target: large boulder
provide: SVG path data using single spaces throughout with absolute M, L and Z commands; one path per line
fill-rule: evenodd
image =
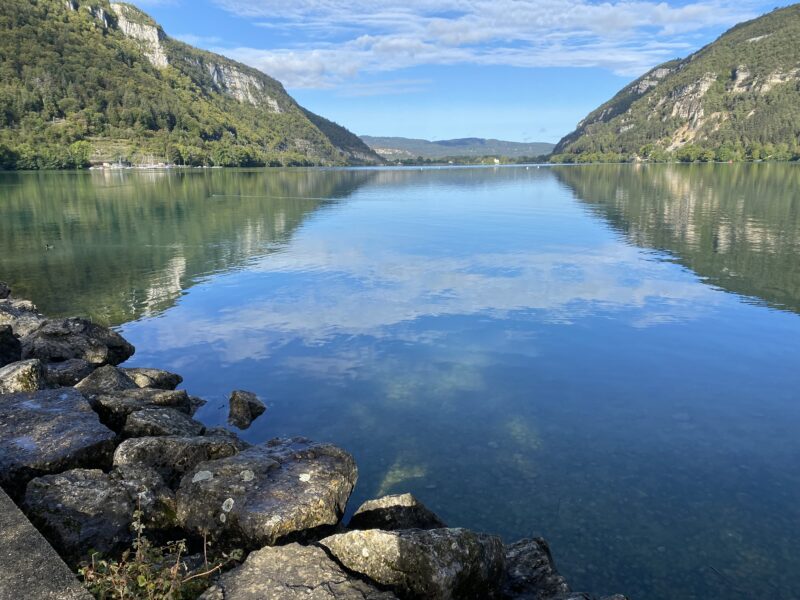
M 69 359 L 65 361 L 50 363 L 46 364 L 46 375 L 49 385 L 65 387 L 73 386 L 88 376 L 95 368 L 86 361 L 79 359 Z
M 175 516 L 176 508 L 174 491 L 168 487 L 159 472 L 152 468 L 140 465 L 126 464 L 113 469 L 110 473 L 110 477 L 124 487 L 136 504 L 138 510 L 142 511 L 142 520 L 148 529 L 164 530 L 172 529 L 177 525 Z
M 191 411 L 191 401 L 186 391 L 182 390 L 173 391 L 165 390 L 136 388 L 108 394 L 89 394 L 88 398 L 93 408 L 100 415 L 101 421 L 116 431 L 120 431 L 124 426 L 129 415 L 146 408 L 157 407 L 173 408 L 188 415 Z
M 23 358 L 39 358 L 47 362 L 56 362 L 76 358 L 85 360 L 89 363 L 98 366 L 107 364 L 116 365 L 126 360 L 133 355 L 135 348 L 120 335 L 112 330 L 82 318 L 68 318 L 64 319 L 47 320 L 36 329 L 22 337 Z
M 256 418 L 265 412 L 266 407 L 253 392 L 237 390 L 231 393 L 229 401 L 229 413 L 228 422 L 240 429 L 247 429 Z
M 205 461 L 214 461 L 232 456 L 245 449 L 246 444 L 231 436 L 211 435 L 191 437 L 168 436 L 131 438 L 121 443 L 114 453 L 113 463 L 116 468 L 133 465 L 151 468 L 160 474 L 168 485 L 175 486 L 183 475 Z
M 20 337 L 26 336 L 40 327 L 46 320 L 44 316 L 39 313 L 33 303 L 29 301 L 9 298 L 5 299 L 0 299 L 0 325 L 10 325 L 14 334 Z
M 14 334 L 10 325 L 0 325 L 0 367 L 21 360 L 21 344 L 19 340 Z
M 503 590 L 505 597 L 520 600 L 546 600 L 565 597 L 571 590 L 565 579 L 556 570 L 549 547 L 543 538 L 521 540 L 507 546 L 505 550 L 506 574 Z
M 107 554 L 115 552 L 128 545 L 130 538 L 130 530 L 135 504 L 125 487 L 100 470 L 75 469 L 63 473 L 35 478 L 28 484 L 23 503 L 23 509 L 31 520 L 68 563 L 75 565 L 95 551 Z
M 129 414 L 122 432 L 125 437 L 174 436 L 194 437 L 202 435 L 205 430 L 204 425 L 182 412 L 171 408 L 146 408 Z
M 75 385 L 76 388 L 80 390 L 85 394 L 112 394 L 115 392 L 133 389 L 139 389 L 139 387 L 126 373 L 114 366 L 110 365 L 105 365 L 95 370 Z
M 34 359 L 12 363 L 0 368 L 0 394 L 7 394 L 21 392 L 30 392 L 44 389 L 47 387 L 46 372 L 43 364 L 37 359 Z
M 14 494 L 34 477 L 78 467 L 107 467 L 114 447 L 115 434 L 101 423 L 87 401 L 78 391 L 71 388 L 14 394 L 0 396 L 0 485 Z
M 396 530 L 417 528 L 424 529 L 446 528 L 446 524 L 434 513 L 428 509 L 411 494 L 407 493 L 398 495 L 390 495 L 365 502 L 358 508 L 348 524 L 348 528 L 361 530 L 370 529 Z
M 431 599 L 481 599 L 498 597 L 504 569 L 504 547 L 499 537 L 476 533 L 465 529 L 448 529 L 385 531 L 373 529 L 364 531 L 352 531 L 327 537 L 320 542 L 346 569 L 362 575 L 379 584 L 390 587 L 402 596 Z
M 149 368 L 122 368 L 121 370 L 136 383 L 137 386 L 143 388 L 152 388 L 168 390 L 173 390 L 184 380 L 180 375 L 159 369 Z
M 315 443 L 303 438 L 273 440 L 226 459 L 200 464 L 183 478 L 177 496 L 179 523 L 190 532 L 207 533 L 227 545 L 255 549 L 289 539 L 307 537 L 338 524 L 357 477 L 356 465 L 351 455 L 335 446 Z
M 250 554 L 244 564 L 223 576 L 201 596 L 201 600 L 294 600 L 298 598 L 307 598 L 311 600 L 389 600 L 397 598 L 393 593 L 382 590 L 347 573 L 320 548 L 315 546 L 303 546 L 293 543 L 278 547 L 266 547 Z

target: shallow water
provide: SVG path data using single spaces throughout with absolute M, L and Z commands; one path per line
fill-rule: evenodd
M 243 436 L 252 442 L 289 434 L 338 443 L 355 454 L 361 473 L 350 507 L 379 494 L 410 490 L 452 525 L 500 533 L 508 539 L 536 534 L 549 538 L 559 567 L 577 589 L 627 593 L 636 599 L 800 598 L 800 368 L 800 165 L 763 165 L 542 167 L 445 169 L 206 171 L 162 173 L 52 173 L 0 175 L 0 276 L 50 314 L 85 313 L 119 328 L 139 349 L 130 364 L 168 368 L 184 374 L 186 389 L 211 401 L 197 416 L 210 425 L 225 423 L 227 393 L 236 387 L 256 391 L 270 408 Z

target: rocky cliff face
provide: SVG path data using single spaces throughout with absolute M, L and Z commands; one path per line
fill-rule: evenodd
M 162 30 L 140 11 L 129 5 L 121 3 L 112 3 L 111 7 L 117 17 L 117 26 L 126 36 L 139 42 L 143 53 L 156 68 L 164 68 L 170 64 L 165 50 L 161 43 L 165 36 Z
M 794 5 L 768 14 L 755 20 L 736 26 L 711 44 L 685 59 L 671 61 L 655 68 L 624 88 L 613 98 L 586 117 L 575 130 L 560 141 L 554 152 L 571 154 L 607 152 L 642 154 L 654 148 L 675 152 L 691 143 L 713 149 L 726 144 L 746 147 L 755 143 L 796 145 L 800 134 L 800 49 L 796 41 L 800 32 L 800 5 Z

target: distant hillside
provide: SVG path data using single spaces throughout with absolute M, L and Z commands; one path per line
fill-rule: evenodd
M 503 156 L 511 158 L 517 158 L 525 156 L 532 157 L 549 154 L 553 150 L 554 144 L 542 142 L 524 143 L 504 141 L 495 139 L 467 138 L 448 140 L 432 141 L 399 137 L 383 137 L 361 136 L 362 140 L 371 148 L 380 155 L 389 160 L 398 160 L 421 157 L 428 159 L 434 159 L 459 156 L 473 157 L 494 156 Z
M 800 5 L 793 5 L 736 26 L 712 43 L 686 58 L 665 63 L 655 68 L 626 87 L 579 123 L 577 129 L 562 139 L 554 150 L 563 159 L 590 159 L 625 155 L 656 159 L 672 156 L 684 160 L 790 159 L 800 156 L 800 42 Z
M 340 126 L 301 108 L 277 81 L 259 71 L 213 53 L 203 51 L 170 38 L 148 15 L 131 5 L 100 0 L 2 0 L 0 10 L 0 168 L 65 168 L 105 161 L 161 161 L 181 164 L 226 166 L 316 164 L 326 165 L 376 163 L 383 161 L 356 136 Z

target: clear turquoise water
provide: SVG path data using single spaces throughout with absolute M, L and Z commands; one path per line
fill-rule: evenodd
M 800 165 L 624 166 L 469 169 L 226 171 L 175 173 L 0 174 L 0 276 L 52 314 L 86 313 L 117 326 L 139 349 L 130 364 L 168 368 L 183 373 L 187 390 L 210 400 L 197 416 L 209 425 L 225 424 L 228 391 L 249 388 L 266 400 L 269 411 L 242 435 L 255 442 L 282 435 L 302 435 L 342 445 L 356 456 L 361 475 L 350 507 L 376 495 L 410 490 L 452 525 L 500 533 L 509 540 L 535 534 L 549 538 L 559 567 L 578 589 L 624 593 L 639 599 L 800 598 L 800 255 Z

